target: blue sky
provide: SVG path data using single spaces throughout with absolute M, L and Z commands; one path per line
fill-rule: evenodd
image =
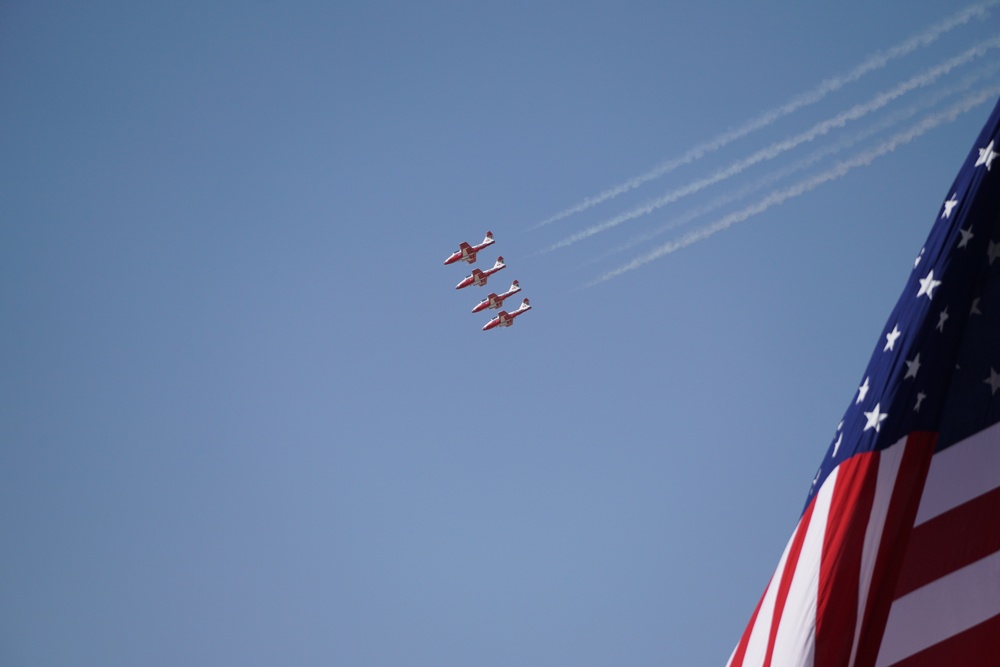
M 998 6 L 936 2 L 749 5 L 721 2 L 365 3 L 6 3 L 0 10 L 0 508 L 0 663 L 15 665 L 725 665 L 798 517 L 809 483 L 952 180 L 999 95 Z M 503 255 L 509 265 L 484 288 L 453 289 L 471 267 L 441 265 L 462 240 L 478 242 L 488 228 L 498 239 L 477 266 Z M 480 298 L 517 278 L 534 308 L 509 329 L 480 332 L 489 315 L 468 313 Z M 733 226 L 606 279 L 635 260 L 728 218 Z M 583 202 L 696 153 L 682 165 L 604 202 L 552 220 Z M 821 89 L 819 98 L 737 137 L 758 120 Z M 776 192 L 781 202 L 740 217 Z M 652 211 L 607 227 L 607 222 L 645 207 Z M 964 7 L 984 10 L 958 22 Z

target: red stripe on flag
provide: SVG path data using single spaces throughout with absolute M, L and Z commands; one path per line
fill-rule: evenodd
M 899 598 L 938 578 L 972 563 L 1000 550 L 1000 527 L 995 520 L 1000 514 L 1000 487 L 938 516 L 914 528 L 907 555 L 895 595 Z
M 1000 661 L 1000 615 L 997 615 L 969 629 L 895 663 L 889 667 L 939 667 L 953 665 L 963 667 L 995 667 Z
M 912 433 L 906 438 L 903 456 L 893 489 L 876 560 L 858 641 L 858 648 L 855 667 L 874 667 L 885 628 L 906 549 L 937 438 L 936 433 Z M 825 667 L 817 662 L 817 667 Z
M 847 665 L 851 654 L 857 614 L 861 563 L 865 535 L 876 489 L 880 455 L 876 453 L 858 454 L 840 464 L 826 526 L 821 559 L 817 595 L 815 665 Z
M 800 519 L 798 527 L 789 551 L 776 595 L 769 636 L 763 667 L 770 667 L 777 635 L 788 594 L 797 566 L 803 543 L 805 539 L 816 503 L 814 497 Z

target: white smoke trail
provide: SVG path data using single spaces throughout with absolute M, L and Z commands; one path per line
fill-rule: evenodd
M 986 17 L 989 9 L 997 4 L 1000 0 L 989 0 L 969 7 L 916 35 L 888 49 L 871 55 L 849 72 L 826 79 L 815 88 L 794 98 L 787 103 L 689 150 L 681 156 L 665 162 L 651 170 L 588 198 L 534 225 L 533 230 L 579 213 L 634 189 L 721 148 L 736 140 L 765 127 L 805 106 L 813 104 L 869 73 L 885 66 L 891 61 L 907 55 L 920 48 L 930 45 L 947 32 L 964 25 L 974 18 Z
M 840 178 L 855 168 L 868 165 L 879 157 L 891 152 L 941 124 L 954 121 L 958 116 L 991 99 L 1000 94 L 1000 85 L 996 85 L 968 97 L 945 110 L 929 116 L 904 132 L 898 133 L 875 148 L 863 152 L 851 159 L 837 164 L 828 170 L 783 190 L 775 191 L 752 205 L 728 215 L 713 223 L 657 248 L 612 271 L 607 272 L 587 285 L 592 286 L 602 283 L 705 239 L 736 224 L 761 213 L 792 198 L 800 196 L 824 184 Z
M 917 88 L 929 85 L 942 76 L 995 48 L 1000 48 L 1000 34 L 968 49 L 964 52 L 877 95 L 867 102 L 855 106 L 828 119 L 821 121 L 798 135 L 772 144 L 718 171 L 710 176 L 693 182 L 632 210 L 578 232 L 552 245 L 542 252 L 548 252 L 568 246 L 624 223 L 649 214 L 684 197 L 695 193 L 734 176 L 759 163 L 776 158 L 782 154 L 819 137 L 882 108 L 899 97 Z
M 824 158 L 849 148 L 916 115 L 933 107 L 943 100 L 967 91 L 980 80 L 995 74 L 1000 67 L 1000 62 L 995 62 L 965 77 L 957 84 L 935 90 L 910 107 L 894 112 L 863 130 L 823 148 L 792 164 L 771 173 L 737 191 L 724 194 L 709 202 L 673 218 L 666 224 L 657 229 L 637 236 L 628 242 L 585 263 L 590 264 L 602 261 L 613 255 L 647 242 L 664 233 L 760 190 L 813 165 Z

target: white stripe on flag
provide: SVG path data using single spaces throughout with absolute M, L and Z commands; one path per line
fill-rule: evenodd
M 777 622 L 778 627 L 772 665 L 799 665 L 809 667 L 813 664 L 816 598 L 821 550 L 831 501 L 837 478 L 836 468 L 828 477 L 814 499 L 812 512 L 805 513 L 802 518 L 810 517 L 806 526 L 801 519 L 790 537 L 761 602 L 740 667 L 762 667 L 765 663 L 772 627 Z M 801 530 L 806 530 L 789 591 L 786 597 L 780 618 L 775 619 L 777 598 L 793 546 Z M 804 641 L 807 645 L 806 661 L 802 661 Z
M 801 522 L 794 531 L 786 546 L 762 600 L 758 614 L 748 642 L 747 647 L 741 667 L 761 667 L 765 657 L 774 610 L 775 600 L 777 592 L 790 550 L 796 535 L 801 528 Z
M 880 452 L 876 488 L 865 536 L 860 566 L 857 617 L 855 631 L 852 640 L 852 650 L 849 665 L 854 667 L 858 648 L 858 641 L 865 618 L 865 613 L 869 596 L 872 577 L 876 563 L 886 519 L 896 480 L 905 449 L 906 439 Z
M 825 482 L 816 496 L 811 520 L 801 548 L 797 566 L 788 592 L 775 641 L 771 664 L 777 666 L 790 665 L 810 667 L 814 664 L 817 598 L 823 544 L 837 475 L 835 470 Z
M 875 667 L 887 667 L 920 651 L 972 627 L 1000 613 L 1000 586 L 996 585 L 1000 578 L 1000 551 L 939 579 L 895 601 L 892 607 L 877 662 Z
M 1000 487 L 1000 422 L 933 456 L 915 524 L 918 525 L 995 488 Z

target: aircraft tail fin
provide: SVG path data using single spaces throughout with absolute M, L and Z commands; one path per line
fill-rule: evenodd
M 505 266 L 504 260 L 502 256 L 499 256 L 494 266 L 494 268 L 499 268 Z
M 531 308 L 530 303 L 528 298 L 524 298 L 520 307 L 519 306 L 519 310 L 527 310 Z
M 494 241 L 493 234 L 491 231 L 487 231 L 485 237 L 483 241 L 483 244 L 487 244 L 495 242 Z

